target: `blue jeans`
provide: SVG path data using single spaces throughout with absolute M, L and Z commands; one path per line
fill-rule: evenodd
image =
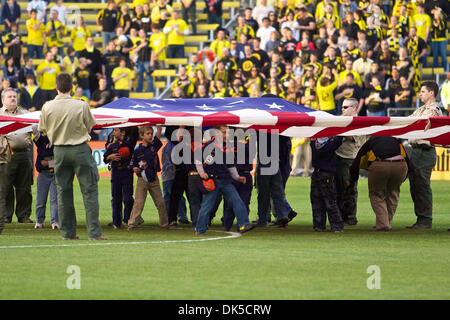
M 82 92 L 83 92 L 83 96 L 85 96 L 89 101 L 91 97 L 90 90 L 88 89 L 83 89 Z
M 207 229 L 207 225 L 209 222 L 209 216 L 213 209 L 217 199 L 219 192 L 222 192 L 224 200 L 228 205 L 232 206 L 234 214 L 236 215 L 238 228 L 249 223 L 248 215 L 247 214 L 247 210 L 236 189 L 232 183 L 224 184 L 218 179 L 214 179 L 215 186 L 215 190 L 203 195 L 203 197 L 199 214 L 197 221 L 196 228 L 197 233 L 200 234 L 205 233 Z
M 108 43 L 109 43 L 109 41 L 116 37 L 116 32 L 112 31 L 113 32 L 107 32 L 103 31 L 102 33 L 103 37 L 103 45 L 105 49 Z
M 137 61 L 137 66 L 139 75 L 138 79 L 137 92 L 143 92 L 144 72 L 147 77 L 147 82 L 148 86 L 147 87 L 147 91 L 153 92 L 154 91 L 153 82 L 153 78 L 149 72 L 149 67 L 150 63 L 149 61 L 143 62 Z
M 163 196 L 164 200 L 167 210 L 170 208 L 170 199 L 172 187 L 174 180 L 167 180 L 169 181 L 164 181 L 162 182 L 163 192 Z M 179 202 L 177 216 L 179 220 L 188 220 L 187 217 L 186 199 L 182 196 Z
M 37 180 L 37 184 L 36 207 L 36 219 L 37 223 L 44 223 L 45 217 L 47 198 L 50 192 L 50 209 L 51 223 L 58 222 L 58 213 L 57 194 L 57 190 L 55 182 L 55 176 L 53 172 L 43 171 L 38 174 Z
M 184 49 L 184 45 L 168 45 L 167 50 L 167 54 L 168 58 L 184 58 L 185 56 Z
M 382 111 L 373 112 L 367 111 L 367 116 L 386 116 L 386 111 L 384 110 L 380 110 Z
M 446 48 L 447 44 L 447 40 L 442 40 L 444 41 L 432 41 L 431 45 L 433 56 L 433 67 L 435 68 L 439 67 L 438 58 L 440 55 L 441 59 L 441 67 L 443 67 L 445 72 L 449 71 L 448 70 L 447 59 Z
M 43 59 L 43 46 L 34 45 L 30 45 L 30 43 L 27 48 L 28 48 L 28 50 L 27 55 L 30 57 L 39 59 Z M 34 53 L 36 53 L 36 57 L 35 58 Z

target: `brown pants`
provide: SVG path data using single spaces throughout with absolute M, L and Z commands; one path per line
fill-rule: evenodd
M 406 177 L 408 168 L 406 162 L 390 162 L 376 161 L 370 164 L 368 178 L 369 196 L 371 204 L 376 216 L 376 230 L 388 230 L 392 229 L 392 222 L 394 214 L 398 205 L 400 187 Z
M 158 211 L 159 217 L 159 225 L 165 229 L 168 225 L 168 219 L 166 211 L 165 203 L 162 195 L 161 188 L 158 177 L 152 182 L 146 182 L 139 176 L 136 186 L 134 203 L 128 223 L 128 226 L 137 226 L 142 219 L 141 216 L 145 203 L 147 195 L 147 191 L 149 192 Z

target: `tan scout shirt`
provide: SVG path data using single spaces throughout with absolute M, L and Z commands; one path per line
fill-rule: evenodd
M 442 112 L 439 108 L 439 104 L 436 102 L 434 102 L 428 105 L 424 105 L 413 112 L 414 113 L 409 116 L 414 117 L 438 117 L 442 116 Z M 410 145 L 411 144 L 424 144 L 431 145 L 429 141 L 425 140 L 409 140 Z
M 9 143 L 9 144 L 13 151 L 16 149 L 21 150 L 27 149 L 31 147 L 32 143 L 31 133 L 11 133 L 6 136 L 6 137 Z M 14 112 L 11 112 L 7 110 L 5 106 L 4 106 L 0 109 L 0 113 L 1 115 L 10 116 L 15 116 L 24 114 L 29 113 L 29 111 L 19 106 L 18 106 Z
M 355 159 L 358 152 L 361 147 L 366 141 L 368 137 L 366 136 L 345 136 L 343 138 L 341 146 L 336 150 L 336 155 L 337 155 L 342 158 L 349 159 Z
M 74 99 L 69 94 L 59 94 L 54 100 L 46 102 L 42 107 L 38 130 L 46 133 L 50 141 L 53 145 L 78 145 L 86 142 L 90 140 L 89 132 L 96 122 L 90 110 L 89 106 L 85 101 Z

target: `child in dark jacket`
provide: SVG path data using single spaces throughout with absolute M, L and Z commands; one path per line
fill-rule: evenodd
M 311 177 L 311 188 L 310 195 L 313 217 L 313 226 L 315 231 L 321 232 L 326 231 L 326 225 L 327 213 L 331 228 L 331 232 L 343 232 L 343 222 L 337 204 L 337 195 L 335 182 L 336 162 L 336 157 L 335 152 L 342 143 L 342 137 L 333 137 L 331 138 L 325 138 L 311 139 L 312 157 L 312 164 L 314 171 Z
M 127 224 L 130 216 L 134 201 L 133 198 L 133 172 L 130 166 L 130 163 L 134 149 L 135 142 L 127 136 L 125 128 L 114 128 L 110 141 L 108 141 L 104 157 L 104 162 L 110 165 L 111 169 L 111 182 L 112 204 L 112 216 L 113 220 L 110 224 L 116 229 L 121 227 L 122 221 Z M 123 213 L 122 210 L 122 201 L 124 205 Z
M 38 229 L 43 228 L 44 224 L 48 194 L 50 193 L 50 207 L 51 223 L 52 229 L 59 229 L 57 195 L 57 190 L 55 182 L 54 167 L 54 161 L 53 146 L 50 142 L 47 136 L 40 132 L 35 132 L 34 138 L 34 142 L 37 148 L 37 156 L 35 166 L 37 171 L 39 172 L 37 180 L 36 211 L 36 221 L 35 228 Z
M 168 218 L 159 180 L 157 173 L 161 171 L 159 158 L 157 153 L 162 146 L 160 139 L 162 127 L 157 125 L 157 131 L 155 137 L 153 137 L 153 127 L 145 125 L 139 128 L 139 134 L 143 142 L 135 149 L 131 163 L 132 170 L 137 174 L 138 178 L 135 193 L 135 199 L 128 225 L 128 230 L 132 230 L 136 228 L 145 221 L 141 217 L 148 191 L 151 195 L 159 214 L 159 224 L 161 228 L 168 228 Z

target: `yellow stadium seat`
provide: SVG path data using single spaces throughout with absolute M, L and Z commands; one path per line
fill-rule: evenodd
M 192 35 L 188 36 L 185 36 L 185 42 L 192 43 L 202 43 L 208 41 L 208 36 L 204 35 Z
M 152 92 L 130 92 L 130 98 L 139 99 L 150 99 L 154 98 L 154 93 Z
M 152 76 L 157 77 L 168 77 L 175 76 L 176 74 L 176 70 L 174 69 L 156 69 L 155 71 L 154 69 Z
M 165 60 L 166 64 L 171 65 L 187 64 L 188 62 L 187 58 L 168 58 Z

